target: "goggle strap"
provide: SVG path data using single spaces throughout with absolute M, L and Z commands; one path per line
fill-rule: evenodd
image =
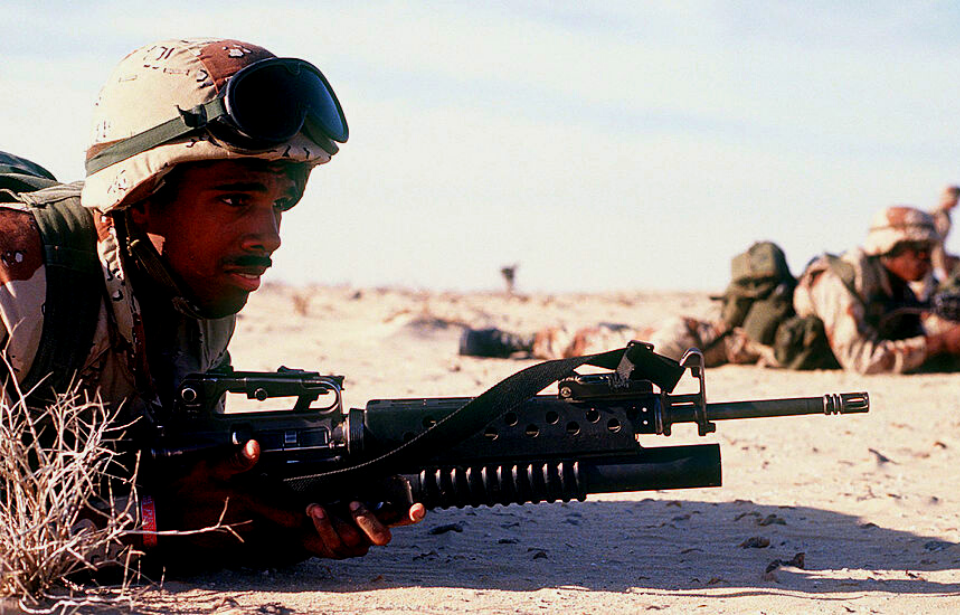
M 114 164 L 190 133 L 195 130 L 224 115 L 226 111 L 221 98 L 217 97 L 213 100 L 186 111 L 180 109 L 177 117 L 107 147 L 86 161 L 85 166 L 88 176 Z

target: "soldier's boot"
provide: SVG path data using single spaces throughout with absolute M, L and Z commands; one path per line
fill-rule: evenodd
M 533 345 L 533 336 L 524 336 L 493 328 L 485 329 L 465 329 L 460 338 L 459 355 L 493 358 L 507 358 L 517 352 L 531 352 Z

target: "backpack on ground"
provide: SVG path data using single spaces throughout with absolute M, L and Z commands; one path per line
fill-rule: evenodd
M 782 249 L 772 241 L 756 242 L 745 252 L 734 257 L 731 263 L 731 281 L 722 295 L 716 298 L 722 300 L 721 318 L 728 328 L 741 327 L 753 341 L 772 346 L 777 328 L 782 321 L 793 314 L 793 291 L 797 282 L 790 272 Z
M 717 298 L 722 301 L 721 318 L 729 330 L 740 326 L 751 340 L 773 348 L 775 357 L 781 367 L 800 370 L 817 369 L 831 369 L 839 366 L 830 348 L 822 321 L 815 316 L 797 317 L 793 305 L 793 296 L 798 280 L 790 272 L 783 250 L 772 241 L 756 242 L 745 252 L 735 256 L 731 263 L 731 281 L 722 295 Z
M 781 367 L 796 370 L 829 369 L 838 369 L 840 366 L 833 353 L 826 335 L 823 321 L 815 315 L 801 316 L 793 315 L 784 320 L 777 329 L 773 345 L 775 357 Z

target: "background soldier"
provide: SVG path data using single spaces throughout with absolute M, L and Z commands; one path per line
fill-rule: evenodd
M 931 359 L 943 355 L 955 357 L 960 354 L 960 324 L 945 325 L 937 332 L 914 311 L 899 309 L 917 301 L 908 283 L 923 279 L 931 270 L 931 253 L 940 238 L 931 215 L 911 207 L 893 206 L 880 211 L 874 219 L 863 247 L 847 251 L 840 258 L 824 256 L 812 263 L 801 277 L 794 295 L 794 305 L 799 316 L 813 315 L 822 320 L 829 345 L 842 368 L 864 373 L 906 372 L 932 366 Z
M 574 330 L 563 327 L 547 328 L 527 337 L 494 329 L 466 330 L 460 340 L 460 354 L 505 357 L 519 351 L 544 359 L 598 352 L 623 345 L 633 338 L 652 342 L 659 353 L 678 359 L 688 347 L 701 348 L 708 366 L 730 363 L 760 363 L 767 366 L 806 369 L 843 368 L 865 373 L 913 371 L 919 369 L 956 369 L 960 346 L 960 324 L 949 323 L 932 316 L 921 318 L 919 302 L 909 285 L 930 274 L 932 250 L 941 238 L 930 215 L 914 208 L 901 206 L 884 209 L 874 221 L 863 249 L 854 249 L 839 257 L 824 255 L 810 264 L 798 283 L 784 271 L 783 293 L 776 292 L 746 304 L 737 318 L 722 317 L 711 321 L 679 316 L 648 329 L 606 324 Z M 725 304 L 735 307 L 728 288 Z M 756 244 L 740 259 L 763 244 Z
M 771 349 L 750 339 L 740 327 L 729 328 L 722 320 L 701 320 L 691 317 L 673 317 L 654 326 L 639 328 L 623 324 L 603 323 L 594 326 L 575 329 L 567 327 L 548 327 L 529 335 L 516 334 L 494 328 L 482 329 L 466 329 L 460 337 L 460 355 L 501 358 L 506 358 L 516 353 L 540 359 L 558 359 L 596 353 L 624 346 L 632 340 L 642 340 L 652 343 L 659 354 L 679 360 L 687 349 L 694 347 L 702 349 L 706 366 L 715 366 L 727 363 L 755 363 L 759 360 L 773 361 Z

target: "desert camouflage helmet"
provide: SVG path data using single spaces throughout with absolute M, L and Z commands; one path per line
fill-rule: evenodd
M 940 240 L 932 218 L 928 213 L 909 206 L 898 205 L 885 208 L 876 214 L 873 220 L 864 245 L 864 252 L 870 255 L 882 255 L 890 253 L 898 243 L 909 241 L 925 241 L 933 243 Z
M 118 64 L 101 91 L 95 106 L 93 137 L 87 152 L 88 172 L 82 195 L 83 205 L 106 212 L 123 208 L 150 194 L 157 188 L 162 177 L 176 165 L 185 162 L 245 158 L 301 162 L 311 167 L 328 162 L 338 148 L 332 141 L 299 132 L 286 141 L 263 149 L 240 149 L 202 130 L 164 142 L 104 166 L 91 164 L 91 160 L 111 146 L 177 118 L 184 111 L 215 100 L 233 75 L 249 65 L 275 56 L 264 48 L 237 40 L 205 38 L 161 41 L 135 50 Z

